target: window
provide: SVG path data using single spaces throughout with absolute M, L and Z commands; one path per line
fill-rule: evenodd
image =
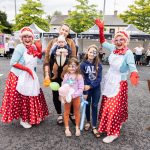
M 111 29 L 110 28 L 109 33 L 114 34 L 115 33 L 115 29 Z

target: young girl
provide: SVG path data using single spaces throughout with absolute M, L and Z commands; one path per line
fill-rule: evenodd
M 97 122 L 97 117 L 98 105 L 101 93 L 100 82 L 101 82 L 102 74 L 102 67 L 100 63 L 99 64 L 98 51 L 98 47 L 97 49 L 96 45 L 90 45 L 88 48 L 84 59 L 80 66 L 82 74 L 83 74 L 84 78 L 84 98 L 89 102 L 87 106 L 86 104 L 86 114 L 87 122 L 85 125 L 85 130 L 87 131 L 89 130 L 91 126 L 90 119 L 90 110 L 91 100 L 92 102 L 92 132 L 97 138 L 101 136 L 100 135 L 97 130 L 96 126 Z
M 77 58 L 72 57 L 68 62 L 67 71 L 65 75 L 62 83 L 62 88 L 64 84 L 68 84 L 74 89 L 74 93 L 72 94 L 71 95 L 71 99 L 72 99 L 70 103 L 66 102 L 64 105 L 64 118 L 65 130 L 65 134 L 67 137 L 71 136 L 71 131 L 69 129 L 69 118 L 71 103 L 73 104 L 75 118 L 76 130 L 75 136 L 80 136 L 80 131 L 79 127 L 80 121 L 80 96 L 82 95 L 84 87 L 84 83 L 83 78 L 79 71 L 80 70 L 79 65 Z M 59 93 L 61 95 L 62 95 L 63 89 L 60 88 Z M 66 98 L 68 98 L 64 96 L 66 95 L 63 96 Z

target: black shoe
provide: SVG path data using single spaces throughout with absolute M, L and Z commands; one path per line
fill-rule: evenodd
M 62 115 L 59 115 L 57 119 L 57 124 L 61 126 L 64 125 L 63 119 Z

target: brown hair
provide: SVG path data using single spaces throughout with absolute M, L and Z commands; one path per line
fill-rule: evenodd
M 97 54 L 97 55 L 94 59 L 93 62 L 95 66 L 96 72 L 96 77 L 98 74 L 98 66 L 100 62 L 98 55 L 98 48 L 94 43 L 93 45 L 91 45 L 87 48 L 86 53 L 83 60 L 84 61 L 88 59 L 88 55 L 87 52 L 92 48 L 94 48 L 96 50 Z
M 70 30 L 70 28 L 69 24 L 68 24 L 65 23 L 60 26 L 62 27 L 64 25 L 68 27 L 69 27 Z
M 76 57 L 71 57 L 68 62 L 67 67 L 66 74 L 68 72 L 68 68 L 70 64 L 75 63 L 77 67 L 76 74 L 77 75 L 82 74 L 80 72 L 80 68 L 78 60 Z
M 60 28 L 61 30 L 62 26 L 67 26 L 69 29 L 69 33 L 70 31 L 70 26 L 67 24 L 65 23 L 61 25 Z

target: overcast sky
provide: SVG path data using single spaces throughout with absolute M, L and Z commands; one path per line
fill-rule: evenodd
M 62 14 L 67 14 L 68 10 L 73 10 L 75 5 L 76 5 L 76 0 L 41 0 L 42 4 L 43 4 L 43 8 L 47 16 L 49 13 L 50 15 L 55 11 L 57 10 L 62 12 Z M 134 0 L 105 0 L 106 3 L 105 8 L 105 14 L 113 14 L 114 10 L 118 10 L 119 14 L 120 13 L 124 11 L 127 10 L 129 5 L 133 4 Z M 15 12 L 15 0 L 0 0 L 0 10 L 6 12 L 8 19 L 9 22 L 12 22 L 13 18 L 14 20 Z M 92 4 L 96 4 L 98 9 L 99 10 L 103 10 L 103 8 L 104 0 L 89 0 L 89 3 Z M 21 5 L 26 1 L 24 0 L 16 0 L 17 13 L 19 13 L 19 9 Z

